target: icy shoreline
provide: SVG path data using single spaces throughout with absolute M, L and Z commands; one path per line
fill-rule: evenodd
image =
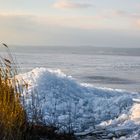
M 123 90 L 119 90 L 104 88 L 98 88 L 91 85 L 85 84 L 80 84 L 70 76 L 67 76 L 59 70 L 52 70 L 44 68 L 36 68 L 30 72 L 23 74 L 19 75 L 18 78 L 23 78 L 30 85 L 29 90 L 29 94 L 25 95 L 26 99 L 26 108 L 27 112 L 31 103 L 31 97 L 34 92 L 34 96 L 38 98 L 39 103 L 37 108 L 41 108 L 46 124 L 54 124 L 60 127 L 60 131 L 66 131 L 71 128 L 75 132 L 84 132 L 89 131 L 94 129 L 94 127 L 108 128 L 112 130 L 114 129 L 118 130 L 123 128 L 125 129 L 132 128 L 133 132 L 133 128 L 137 128 L 137 132 L 139 127 L 140 121 L 140 104 L 139 106 L 140 95 L 137 93 L 128 92 Z

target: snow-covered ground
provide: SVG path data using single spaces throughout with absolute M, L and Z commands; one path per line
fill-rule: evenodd
M 29 91 L 27 94 L 25 91 L 25 99 L 26 97 L 25 103 L 28 114 L 29 113 L 31 102 L 32 97 L 35 97 L 37 99 L 36 102 L 38 108 L 42 110 L 43 116 L 45 123 L 50 124 L 55 124 L 59 127 L 61 131 L 72 129 L 73 131 L 78 133 L 92 130 L 95 127 L 107 128 L 113 131 L 121 129 L 125 130 L 129 130 L 131 132 L 127 139 L 136 139 L 136 140 L 140 139 L 138 132 L 140 131 L 140 97 L 139 93 L 133 92 L 128 92 L 124 90 L 113 89 L 105 88 L 98 88 L 88 84 L 83 84 L 79 83 L 74 79 L 70 76 L 68 76 L 61 72 L 61 70 L 54 70 L 43 68 L 36 68 L 29 72 L 24 74 L 18 75 L 19 80 L 22 77 L 29 85 Z M 126 137 L 122 137 L 121 139 L 126 139 Z

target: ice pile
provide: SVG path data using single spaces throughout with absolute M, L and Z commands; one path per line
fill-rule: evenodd
M 26 94 L 26 101 L 25 103 L 28 109 L 31 103 L 32 93 L 38 98 L 38 108 L 41 108 L 46 124 L 52 124 L 54 123 L 60 127 L 61 131 L 71 129 L 76 132 L 80 132 L 88 130 L 93 129 L 95 125 L 106 127 L 117 128 L 121 127 L 122 128 L 127 127 L 127 128 L 131 127 L 135 128 L 139 125 L 140 111 L 137 106 L 138 103 L 134 103 L 134 98 L 140 98 L 139 93 L 130 93 L 126 91 L 120 90 L 116 90 L 105 88 L 98 88 L 91 85 L 85 84 L 80 84 L 70 76 L 67 76 L 59 70 L 54 70 L 43 68 L 37 68 L 29 72 L 18 76 L 23 78 L 30 85 L 28 94 Z

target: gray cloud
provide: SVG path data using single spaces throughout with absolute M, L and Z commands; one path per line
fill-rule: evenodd
M 136 12 L 129 12 L 122 10 L 114 10 L 111 12 L 112 16 L 117 16 L 129 18 L 137 18 L 135 19 L 140 18 L 140 13 Z
M 16 15 L 4 14 L 0 14 L 0 32 L 1 30 L 0 37 L 1 41 L 13 44 L 30 44 L 34 42 L 35 43 L 39 41 L 40 40 L 41 42 L 41 36 L 43 39 L 43 35 L 41 34 L 44 34 L 43 31 L 44 30 L 42 26 L 38 21 L 37 17 L 32 15 Z
M 93 17 L 77 17 L 70 19 L 68 18 L 70 17 L 48 17 L 50 16 L 43 17 L 31 15 L 17 15 L 1 14 L 0 17 L 0 32 L 1 30 L 0 37 L 1 41 L 10 44 L 35 45 L 81 45 L 106 46 L 112 46 L 116 45 L 121 46 L 130 46 L 134 44 L 137 46 L 139 45 L 139 33 L 136 34 L 136 32 L 129 34 L 129 32 L 125 32 L 121 31 L 116 32 L 115 30 L 109 29 L 105 29 L 100 27 L 98 28 L 90 27 L 89 22 L 91 23 L 91 18 Z M 98 20 L 93 18 L 92 22 L 96 22 Z M 79 29 L 79 26 L 80 22 L 81 24 L 82 22 L 81 26 Z M 80 21 L 82 20 L 83 22 Z M 68 22 L 63 22 L 66 21 Z
M 72 2 L 64 0 L 60 0 L 56 2 L 52 5 L 54 6 L 52 7 L 57 8 L 63 9 L 64 8 L 69 9 L 73 8 L 71 9 L 76 8 L 88 8 L 94 6 L 88 3 L 82 3 L 74 2 L 70 1 Z

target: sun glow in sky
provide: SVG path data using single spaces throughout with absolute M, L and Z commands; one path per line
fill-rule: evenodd
M 82 45 L 98 46 L 121 47 L 140 47 L 140 0 L 0 0 L 0 37 L 1 41 L 9 44 L 30 45 L 49 45 L 78 46 Z

